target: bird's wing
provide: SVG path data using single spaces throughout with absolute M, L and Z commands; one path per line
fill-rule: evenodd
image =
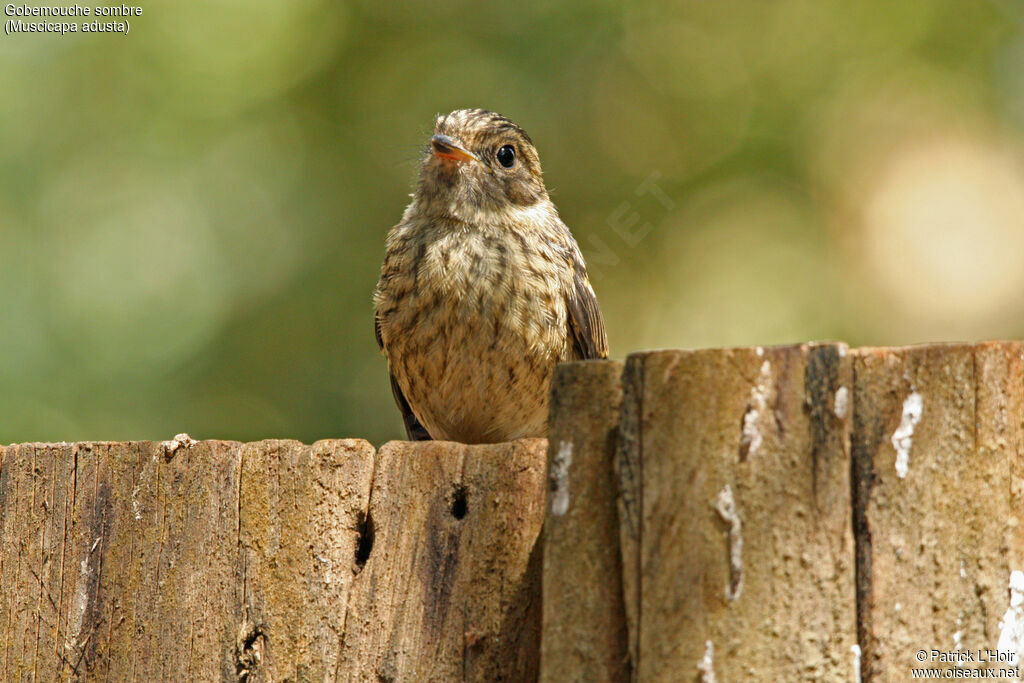
M 607 358 L 609 353 L 605 326 L 596 296 L 587 276 L 585 264 L 577 249 L 571 249 L 570 254 L 570 266 L 573 272 L 573 286 L 567 297 L 568 323 L 573 356 L 581 360 L 598 359 Z
M 400 387 L 393 373 L 389 373 L 391 386 L 395 401 L 401 413 L 407 436 L 410 441 L 421 441 L 432 440 L 431 436 L 419 421 L 413 412 Z M 374 333 L 379 347 L 383 352 L 383 342 L 379 317 L 375 315 Z
M 401 413 L 407 435 L 408 440 L 413 441 L 423 441 L 432 440 L 431 436 L 419 421 L 412 411 L 394 375 L 391 373 L 390 378 L 393 395 Z

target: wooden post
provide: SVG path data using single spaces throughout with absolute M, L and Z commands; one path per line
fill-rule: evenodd
M 634 354 L 624 365 L 612 361 L 566 364 L 555 373 L 550 438 L 486 446 L 395 442 L 376 450 L 365 441 L 195 442 L 183 436 L 170 442 L 29 444 L 0 448 L 0 679 L 399 680 L 868 680 L 906 680 L 913 668 L 1011 670 L 1024 643 L 1024 343 L 848 350 L 841 344 Z
M 374 530 L 373 552 L 357 580 L 349 606 L 337 674 L 338 680 L 411 681 L 474 680 L 536 680 L 539 666 L 541 547 L 537 542 L 543 522 L 546 441 L 535 439 L 491 446 L 470 446 L 438 442 L 419 444 L 394 442 L 381 448 L 369 503 L 368 519 Z
M 493 680 L 499 672 L 517 679 L 536 678 L 540 623 L 540 559 L 536 543 L 543 518 L 545 441 L 535 440 L 489 446 L 392 443 L 378 453 L 365 440 L 321 441 L 309 447 L 290 440 L 249 443 L 179 441 L 158 443 L 25 444 L 0 449 L 0 680 L 83 678 L 173 680 L 407 680 L 415 678 Z
M 622 558 L 620 552 L 614 462 L 621 395 L 620 382 L 622 363 L 611 361 L 591 361 L 560 366 L 553 381 L 551 420 L 549 426 L 549 481 L 548 514 L 545 526 L 543 602 L 542 680 L 551 682 L 574 681 L 624 681 L 630 679 L 622 580 Z
M 563 366 L 554 390 L 551 439 L 619 431 L 614 463 L 617 501 L 609 493 L 572 499 L 573 518 L 557 519 L 549 509 L 547 549 L 544 584 L 564 585 L 574 551 L 587 558 L 598 548 L 612 555 L 595 521 L 619 514 L 622 578 L 581 570 L 571 595 L 600 595 L 607 606 L 620 604 L 607 587 L 621 586 L 622 610 L 608 611 L 620 624 L 576 619 L 595 609 L 590 604 L 567 611 L 569 623 L 559 623 L 559 611 L 546 604 L 544 652 L 560 651 L 562 660 L 543 658 L 542 677 L 567 678 L 595 663 L 587 657 L 608 633 L 623 632 L 633 680 L 907 680 L 913 668 L 986 670 L 1013 675 L 1011 656 L 1024 652 L 1024 343 L 995 343 L 850 350 L 838 343 L 788 347 L 640 353 L 627 358 L 620 390 L 599 364 Z M 599 409 L 622 392 L 619 415 Z M 599 471 L 606 452 L 585 461 Z M 550 451 L 553 471 L 560 451 L 553 442 Z M 609 398 L 602 402 L 592 397 L 599 385 Z M 575 669 L 558 667 L 576 653 Z M 952 657 L 975 657 L 957 666 Z M 570 492 L 579 475 L 571 469 Z M 572 652 L 572 640 L 587 644 Z
M 633 355 L 628 360 L 626 396 L 632 401 L 623 407 L 623 447 L 622 462 L 633 463 L 624 489 L 624 539 L 639 549 L 632 562 L 625 565 L 628 600 L 638 600 L 634 629 L 637 680 L 650 681 L 716 676 L 721 680 L 839 680 L 849 676 L 855 639 L 854 572 L 847 445 L 851 365 L 841 344 L 723 351 L 670 351 Z
M 238 522 L 239 444 L 204 442 L 170 451 L 157 442 L 135 443 L 28 444 L 0 449 L 0 616 L 3 680 L 57 680 L 71 677 L 152 678 L 218 678 L 235 675 L 234 647 L 241 620 L 243 579 L 239 576 Z
M 1024 418 L 1024 347 L 1020 344 L 937 345 L 899 349 L 863 349 L 854 360 L 855 385 L 853 451 L 856 481 L 856 500 L 859 626 L 865 680 L 904 680 L 913 668 L 950 669 L 954 666 L 931 652 L 995 652 L 1008 625 L 1000 626 L 1010 602 L 1010 572 L 1024 569 L 1021 521 L 1024 510 L 1024 440 L 1021 435 Z M 1006 668 L 1009 663 L 968 661 L 965 668 Z

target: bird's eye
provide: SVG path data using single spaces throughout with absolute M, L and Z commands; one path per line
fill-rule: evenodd
M 505 145 L 498 149 L 496 156 L 499 163 L 505 168 L 511 168 L 515 163 L 515 148 L 511 145 Z

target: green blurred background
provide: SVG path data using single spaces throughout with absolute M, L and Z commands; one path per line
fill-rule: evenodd
M 537 143 L 554 200 L 588 256 L 615 358 L 645 348 L 774 344 L 831 338 L 862 346 L 1024 336 L 1024 3 L 1007 1 L 482 3 L 478 2 L 339 3 L 335 0 L 144 1 L 128 35 L 0 37 L 0 440 L 163 439 L 185 430 L 197 438 L 230 438 L 363 436 L 377 442 L 403 435 L 372 331 L 372 299 L 386 232 L 404 208 L 433 117 L 458 107 L 483 107 L 502 112 L 525 127 Z

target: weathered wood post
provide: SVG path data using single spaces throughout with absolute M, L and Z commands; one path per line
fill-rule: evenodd
M 916 667 L 956 675 L 951 658 L 975 655 L 958 667 L 1020 675 L 1005 658 L 1024 652 L 1024 573 L 1024 530 L 1024 346 L 1013 342 L 850 350 L 840 343 L 789 347 L 641 353 L 627 358 L 619 391 L 606 368 L 590 364 L 563 366 L 556 377 L 549 454 L 552 479 L 546 536 L 544 650 L 542 678 L 553 680 L 906 680 Z M 580 619 L 596 607 L 574 603 L 589 592 L 604 601 L 602 618 Z M 628 650 L 628 665 L 618 669 L 592 654 Z M 620 411 L 596 409 L 587 387 L 599 387 L 606 404 L 621 399 Z M 616 511 L 621 530 L 618 549 L 608 540 L 605 518 Z M 595 437 L 611 430 L 618 432 L 616 452 Z M 590 484 L 602 478 L 616 481 L 615 492 Z M 608 569 L 619 555 L 621 578 Z M 608 638 L 625 630 L 624 642 Z
M 493 680 L 499 676 L 525 680 L 537 677 L 540 619 L 540 558 L 537 543 L 543 517 L 545 441 L 537 440 L 487 446 L 392 443 L 378 451 L 362 440 L 324 441 L 308 446 L 293 441 L 187 442 L 27 444 L 0 450 L 0 680 L 87 678 L 170 680 Z
M 638 680 L 689 680 L 698 675 L 701 662 L 723 680 L 839 680 L 851 670 L 850 647 L 855 644 L 854 566 L 847 445 L 849 417 L 850 363 L 841 345 L 656 353 L 631 355 L 624 374 L 617 460 L 610 467 L 619 484 L 619 504 L 606 497 L 604 507 L 620 511 L 623 594 L 634 678 Z M 564 374 L 599 374 L 579 365 L 565 368 L 557 386 L 582 384 L 585 380 Z M 556 421 L 550 435 L 552 445 L 565 438 Z M 547 565 L 549 573 L 572 572 L 568 565 Z M 589 520 L 596 513 L 578 508 L 576 517 Z M 572 469 L 566 477 L 570 493 L 576 484 Z M 545 621 L 545 638 L 558 636 Z M 610 672 L 605 680 L 624 680 Z M 592 424 L 594 432 L 607 425 Z
M 911 667 L 921 666 L 918 650 L 926 651 L 924 666 L 949 670 L 953 664 L 933 661 L 932 651 L 974 653 L 1010 649 L 1019 652 L 1021 639 L 1024 613 L 1006 615 L 1011 602 L 1010 577 L 1013 570 L 1024 570 L 1024 449 L 1024 345 L 1015 342 L 972 345 L 934 345 L 901 349 L 863 349 L 854 358 L 854 429 L 852 437 L 855 480 L 854 512 L 857 536 L 859 638 L 864 655 L 862 669 L 866 680 L 905 679 Z M 967 668 L 1007 668 L 1008 662 L 967 662 Z
M 28 444 L 0 448 L 0 679 L 401 680 L 558 681 L 906 680 L 916 667 L 954 678 L 954 668 L 1018 674 L 1011 658 L 1024 651 L 1024 343 L 848 350 L 843 344 L 635 353 L 623 364 L 607 360 L 559 367 L 553 386 L 549 438 L 486 446 L 393 442 L 377 450 L 362 440 L 321 441 L 309 446 L 292 441 Z
M 544 551 L 542 679 L 549 682 L 628 680 L 629 664 L 617 507 L 617 487 L 613 464 L 618 436 L 622 363 L 612 361 L 596 361 L 562 366 L 553 383 L 549 449 L 550 492 L 544 536 Z

